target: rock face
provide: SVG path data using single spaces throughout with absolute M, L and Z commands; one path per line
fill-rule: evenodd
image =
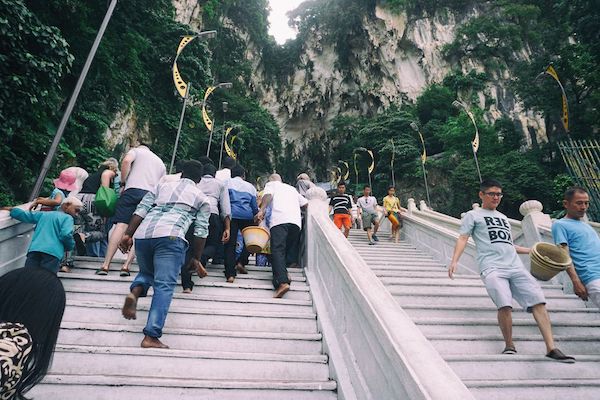
M 282 130 L 283 139 L 295 142 L 297 148 L 329 127 L 332 119 L 339 115 L 371 115 L 376 114 L 391 105 L 415 100 L 428 84 L 441 82 L 451 70 L 461 70 L 465 75 L 471 71 L 484 72 L 484 67 L 479 62 L 468 60 L 458 65 L 452 65 L 442 56 L 442 47 L 453 40 L 457 26 L 479 13 L 475 8 L 462 15 L 445 12 L 431 17 L 415 18 L 393 12 L 378 6 L 373 16 L 363 18 L 363 27 L 367 38 L 352 44 L 351 65 L 340 66 L 335 45 L 324 40 L 322 32 L 313 30 L 304 44 L 299 64 L 288 81 L 282 85 L 268 79 L 261 62 L 255 62 L 252 89 L 265 107 L 274 115 Z M 479 107 L 487 110 L 486 118 L 491 122 L 504 115 L 508 116 L 521 126 L 528 144 L 532 143 L 532 135 L 538 141 L 545 141 L 545 126 L 541 117 L 525 111 L 506 86 L 508 76 L 487 71 L 492 78 L 485 91 L 479 94 Z

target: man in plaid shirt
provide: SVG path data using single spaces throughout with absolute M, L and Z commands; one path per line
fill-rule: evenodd
M 194 232 L 193 255 L 188 268 L 196 270 L 200 277 L 204 277 L 207 273 L 200 261 L 208 232 L 210 209 L 208 198 L 195 186 L 201 179 L 203 171 L 202 164 L 197 161 L 188 161 L 184 163 L 180 180 L 159 184 L 155 191 L 148 192 L 138 206 L 120 243 L 121 251 L 128 252 L 135 237 L 135 247 L 140 271 L 131 285 L 122 310 L 123 316 L 127 319 L 136 319 L 137 298 L 146 296 L 148 289 L 152 286 L 154 290 L 146 326 L 143 331 L 145 335 L 140 347 L 149 348 L 169 348 L 159 340 L 161 335 L 177 281 L 178 274 L 184 261 L 188 243 L 185 238 L 188 228 L 194 223 Z

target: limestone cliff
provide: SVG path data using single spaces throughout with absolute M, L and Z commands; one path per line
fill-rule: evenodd
M 480 63 L 473 60 L 464 61 L 459 65 L 452 65 L 442 56 L 442 47 L 453 40 L 456 27 L 478 13 L 476 7 L 460 15 L 449 11 L 429 17 L 412 17 L 377 6 L 374 15 L 363 17 L 363 28 L 366 33 L 366 40 L 357 41 L 356 45 L 352 45 L 352 64 L 340 66 L 335 45 L 323 39 L 323 33 L 317 30 L 312 31 L 302 46 L 300 61 L 287 82 L 283 83 L 274 82 L 266 76 L 262 62 L 255 62 L 252 90 L 260 98 L 263 105 L 276 117 L 285 139 L 295 142 L 298 147 L 328 128 L 332 119 L 339 115 L 373 115 L 392 104 L 415 100 L 427 85 L 441 81 L 450 71 L 459 69 L 465 74 L 473 70 L 481 72 L 485 69 Z M 521 127 L 528 144 L 532 143 L 532 135 L 538 141 L 546 141 L 544 122 L 540 116 L 530 112 L 526 112 L 507 87 L 507 75 L 487 70 L 491 78 L 485 90 L 478 94 L 480 107 L 487 110 L 486 119 L 493 121 L 506 114 Z

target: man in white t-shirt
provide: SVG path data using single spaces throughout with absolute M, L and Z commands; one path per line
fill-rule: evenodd
M 480 185 L 479 197 L 482 201 L 482 206 L 466 213 L 462 220 L 458 238 L 448 273 L 452 280 L 457 269 L 459 259 L 466 247 L 470 236 L 475 242 L 481 278 L 491 299 L 497 307 L 497 319 L 506 344 L 502 354 L 513 354 L 517 352 L 512 337 L 512 310 L 513 298 L 528 312 L 532 313 L 545 342 L 547 350 L 546 357 L 565 363 L 574 363 L 575 359 L 562 353 L 555 345 L 549 316 L 545 305 L 546 300 L 538 282 L 525 268 L 517 254 L 529 254 L 530 249 L 514 245 L 510 224 L 507 217 L 497 210 L 503 195 L 501 184 L 494 180 L 485 180 Z
M 357 204 L 360 210 L 363 228 L 366 231 L 369 245 L 374 245 L 374 242 L 379 240 L 376 234 L 379 228 L 379 216 L 377 212 L 377 199 L 373 196 L 371 196 L 371 187 L 367 184 L 363 190 L 363 196 L 357 200 Z
M 270 243 L 272 258 L 273 284 L 276 291 L 274 297 L 281 298 L 290 288 L 290 280 L 287 273 L 289 253 L 292 249 L 297 248 L 302 222 L 300 208 L 306 206 L 308 202 L 295 188 L 282 182 L 281 177 L 277 174 L 272 174 L 264 189 L 260 210 L 256 217 L 259 222 L 264 219 L 267 207 L 271 207 L 270 222 Z
M 149 192 L 154 192 L 159 181 L 166 173 L 166 168 L 162 160 L 145 145 L 141 145 L 128 151 L 121 163 L 121 185 L 124 189 L 116 204 L 116 209 L 112 220 L 115 225 L 110 235 L 106 255 L 103 264 L 96 274 L 101 275 L 108 275 L 110 263 L 127 228 L 132 216 L 143 197 Z M 131 251 L 125 264 L 121 270 L 121 276 L 129 276 L 129 268 L 135 252 Z
M 227 183 L 231 178 L 231 169 L 235 166 L 236 162 L 233 158 L 229 157 L 225 157 L 223 161 L 223 168 L 217 171 L 215 177 L 217 179 L 225 183 Z

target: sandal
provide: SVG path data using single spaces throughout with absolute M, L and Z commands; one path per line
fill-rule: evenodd
M 546 357 L 547 357 L 556 361 L 566 363 L 575 363 L 576 359 L 574 357 L 568 356 L 563 353 L 557 348 L 556 348 L 547 353 Z
M 508 355 L 516 354 L 517 352 L 516 348 L 513 346 L 507 346 L 502 352 L 502 354 L 510 354 Z
M 105 276 L 103 275 L 108 275 L 109 271 L 110 270 L 101 268 L 97 270 L 96 270 L 95 274 L 98 275 L 100 275 Z
M 129 269 L 121 269 L 120 272 L 120 276 L 123 277 L 127 277 L 131 275 Z

